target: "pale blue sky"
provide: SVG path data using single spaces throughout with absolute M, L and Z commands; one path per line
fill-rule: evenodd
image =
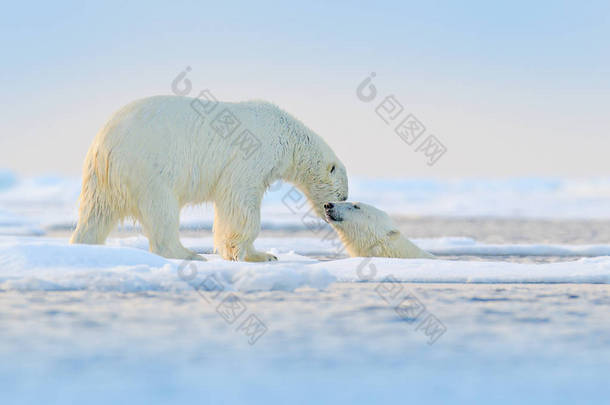
M 5 4 L 0 18 L 1 76 L 0 167 L 9 167 L 23 174 L 62 173 L 78 175 L 89 143 L 113 112 L 131 100 L 155 94 L 169 94 L 171 80 L 188 65 L 193 68 L 189 76 L 195 90 L 210 88 L 220 100 L 264 99 L 272 101 L 298 117 L 327 140 L 346 164 L 350 174 L 392 177 L 417 176 L 495 176 L 524 175 L 589 176 L 610 174 L 610 113 L 610 7 L 608 2 L 507 2 L 503 5 L 492 2 L 266 2 L 186 2 L 160 3 L 148 1 L 91 5 L 75 3 Z M 401 141 L 374 113 L 374 105 L 361 103 L 355 96 L 355 88 L 372 70 L 378 74 L 374 82 L 381 96 L 392 94 L 449 148 L 436 166 L 428 167 L 423 156 Z

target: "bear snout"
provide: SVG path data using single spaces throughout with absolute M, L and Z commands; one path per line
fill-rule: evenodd
M 341 222 L 342 218 L 339 213 L 334 210 L 335 206 L 335 204 L 329 202 L 324 204 L 325 212 L 326 219 L 333 222 Z

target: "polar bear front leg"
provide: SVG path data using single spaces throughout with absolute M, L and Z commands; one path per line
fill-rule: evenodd
M 172 259 L 193 260 L 206 261 L 203 257 L 190 250 L 185 248 L 180 241 L 179 234 L 179 220 L 180 208 L 177 199 L 172 195 L 170 191 L 164 188 L 156 186 L 150 186 L 147 192 L 140 197 L 137 217 L 142 225 L 143 230 L 149 241 L 150 251 L 161 256 Z
M 225 260 L 257 262 L 272 261 L 277 260 L 277 256 L 263 252 L 258 251 L 254 248 L 253 243 L 260 231 L 260 208 L 262 197 L 249 196 L 244 198 L 237 198 L 233 196 L 225 201 L 215 201 L 214 237 L 214 245 L 215 249 Z

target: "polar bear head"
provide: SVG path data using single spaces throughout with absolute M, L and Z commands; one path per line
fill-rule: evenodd
M 348 182 L 347 173 L 345 167 L 326 143 L 320 139 L 311 139 L 312 147 L 309 147 L 306 152 L 302 154 L 296 167 L 296 183 L 304 192 L 319 216 L 324 217 L 324 203 L 330 201 L 345 201 L 348 196 Z
M 370 205 L 356 202 L 336 202 L 324 204 L 326 218 L 329 223 L 338 233 L 350 256 L 367 257 L 424 258 L 431 258 L 435 257 L 420 249 L 403 236 L 386 213 Z
M 370 254 L 361 254 L 368 253 L 376 247 L 380 242 L 393 237 L 399 235 L 399 231 L 394 226 L 389 216 L 384 212 L 370 205 L 357 202 L 335 202 L 324 204 L 326 218 L 331 225 L 338 233 L 342 241 L 345 245 L 350 255 L 359 256 L 370 256 Z

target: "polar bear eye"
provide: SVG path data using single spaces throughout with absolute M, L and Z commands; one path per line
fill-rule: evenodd
M 332 165 L 331 169 L 330 170 L 331 175 L 333 172 L 334 174 L 335 169 L 335 165 Z
M 360 206 L 356 205 L 352 206 L 356 209 L 360 209 Z

